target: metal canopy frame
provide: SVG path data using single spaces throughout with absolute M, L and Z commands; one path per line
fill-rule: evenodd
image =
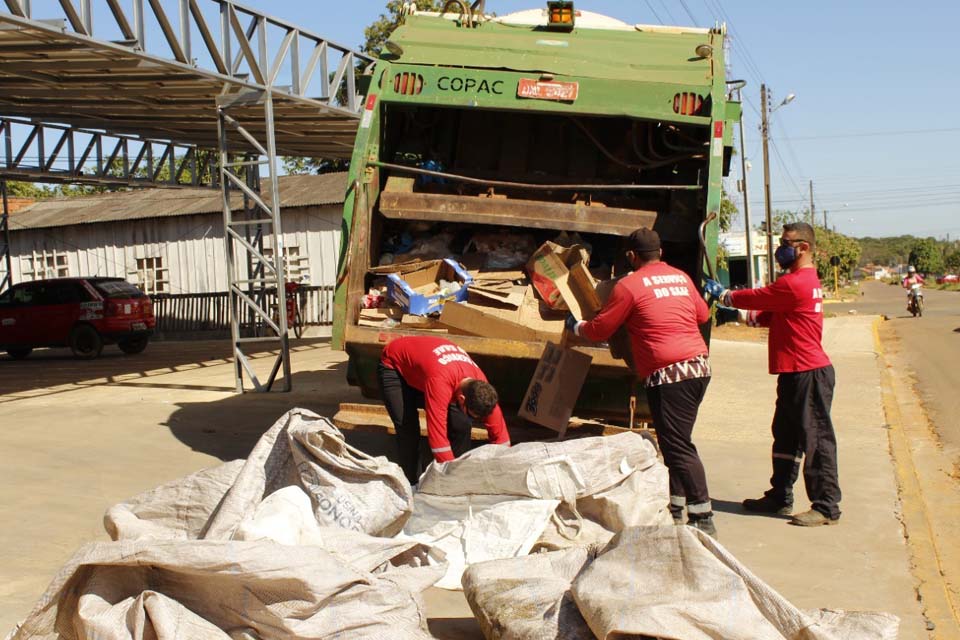
M 277 170 L 279 155 L 350 158 L 363 100 L 362 72 L 374 59 L 287 22 L 227 0 L 60 0 L 43 4 L 53 15 L 36 16 L 30 0 L 1 0 L 0 19 L 0 181 L 11 179 L 133 186 L 219 186 L 222 192 L 237 392 L 242 392 L 248 379 L 256 391 L 270 391 L 282 370 L 284 391 L 291 387 L 284 281 L 285 268 Z M 276 351 L 273 367 L 262 382 L 246 350 L 255 348 Z M 0 223 L 0 247 L 9 265 L 9 243 L 4 241 L 7 221 L 5 205 Z M 244 209 L 230 208 L 231 191 L 243 194 Z M 204 170 L 212 156 L 220 161 L 216 170 Z M 16 128 L 24 128 L 23 142 L 14 143 Z M 270 182 L 270 198 L 264 197 L 263 179 Z M 1 286 L 11 284 L 9 271 Z

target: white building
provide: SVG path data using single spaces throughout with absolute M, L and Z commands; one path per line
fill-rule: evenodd
M 718 243 L 726 250 L 728 280 L 724 283 L 730 286 L 743 286 L 751 288 L 748 282 L 746 232 L 723 232 L 719 234 Z M 754 262 L 754 286 L 765 286 L 767 279 L 767 236 L 761 231 L 751 231 L 752 250 Z
M 203 294 L 226 296 L 227 280 L 221 194 L 217 189 L 162 189 L 158 188 L 96 195 L 87 197 L 39 201 L 9 216 L 13 283 L 46 278 L 76 276 L 98 276 L 121 277 L 141 287 L 147 293 L 175 299 L 191 297 L 205 300 Z M 283 244 L 287 257 L 288 279 L 306 284 L 312 296 L 305 315 L 308 323 L 328 325 L 332 317 L 332 301 L 341 236 L 342 205 L 347 183 L 346 173 L 280 177 Z M 235 194 L 235 206 L 242 207 L 240 194 Z M 269 247 L 272 240 L 267 235 L 264 246 Z

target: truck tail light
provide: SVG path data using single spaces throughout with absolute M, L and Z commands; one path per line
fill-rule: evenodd
M 699 114 L 702 108 L 704 100 L 700 95 L 688 92 L 676 93 L 673 100 L 673 111 L 678 114 L 689 116 Z
M 423 77 L 418 74 L 407 72 L 403 72 L 395 75 L 393 82 L 394 93 L 404 95 L 418 95 L 422 91 L 424 82 Z
M 572 30 L 575 25 L 575 19 L 576 13 L 573 2 L 568 0 L 555 0 L 547 2 L 548 22 L 547 28 L 561 30 Z

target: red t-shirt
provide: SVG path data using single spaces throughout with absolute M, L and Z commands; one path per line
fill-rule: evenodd
M 754 311 L 749 316 L 749 323 L 770 328 L 768 347 L 769 371 L 773 374 L 808 371 L 831 365 L 830 359 L 822 348 L 823 306 L 822 286 L 814 268 L 801 268 L 796 271 L 782 275 L 772 284 L 764 288 L 732 291 L 730 297 L 731 306 Z
M 398 338 L 389 343 L 382 352 L 381 360 L 386 367 L 396 370 L 410 386 L 424 392 L 429 444 L 437 462 L 446 462 L 454 459 L 447 433 L 447 417 L 448 407 L 455 403 L 461 382 L 466 378 L 488 381 L 483 372 L 462 348 L 443 338 L 425 336 Z M 498 404 L 485 420 L 484 425 L 488 432 L 489 442 L 493 444 L 509 444 L 509 436 L 501 410 Z
M 607 302 L 595 318 L 579 326 L 578 334 L 594 342 L 606 341 L 624 323 L 630 336 L 636 372 L 641 379 L 666 366 L 694 358 L 707 353 L 708 349 L 699 330 L 699 325 L 709 320 L 709 309 L 687 274 L 663 262 L 656 262 L 645 266 L 620 280 L 615 286 Z
M 902 284 L 903 287 L 908 289 L 914 284 L 924 284 L 924 278 L 918 274 L 915 275 L 907 277 L 903 279 Z

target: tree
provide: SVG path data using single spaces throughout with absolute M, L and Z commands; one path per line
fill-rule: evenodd
M 859 242 L 855 239 L 822 227 L 815 227 L 816 245 L 815 263 L 820 281 L 833 281 L 833 267 L 830 261 L 835 256 L 840 259 L 839 272 L 849 276 L 858 265 L 861 257 L 861 247 Z
M 378 57 L 390 35 L 401 23 L 401 12 L 405 0 L 389 0 L 385 7 L 386 11 L 376 20 L 364 29 L 364 43 L 360 46 L 364 52 L 374 57 Z M 349 170 L 349 160 L 308 157 L 285 157 L 282 162 L 286 172 L 292 174 L 321 174 Z M 440 0 L 415 0 L 417 9 L 421 11 L 439 11 L 442 7 Z
M 721 198 L 718 223 L 720 231 L 725 232 L 729 230 L 739 214 L 739 209 L 729 197 L 725 189 L 721 192 Z
M 908 262 L 916 268 L 918 272 L 927 274 L 936 273 L 940 273 L 944 271 L 944 261 L 942 252 L 936 240 L 932 238 L 927 238 L 916 241 L 911 248 L 909 255 Z
M 400 25 L 402 5 L 406 3 L 401 0 L 389 0 L 386 4 L 386 13 L 380 15 L 378 19 L 364 29 L 365 42 L 362 46 L 362 50 L 369 55 L 378 56 L 390 34 Z M 416 0 L 417 9 L 421 11 L 438 11 L 442 9 L 440 0 Z
M 953 251 L 946 256 L 945 261 L 945 268 L 953 272 L 960 271 L 960 249 Z

